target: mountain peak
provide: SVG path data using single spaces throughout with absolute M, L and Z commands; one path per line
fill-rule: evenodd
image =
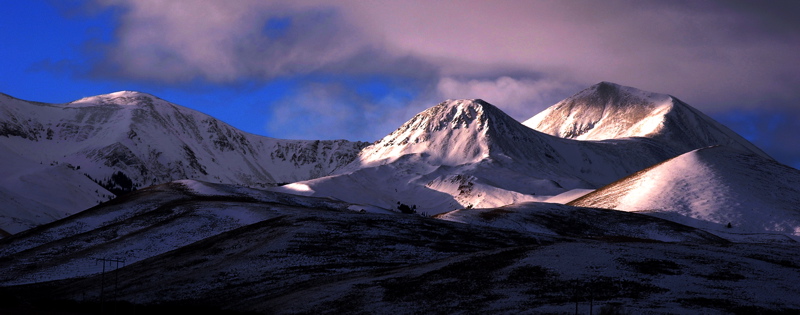
M 676 98 L 669 95 L 645 91 L 604 81 L 583 90 L 559 102 L 526 121 L 522 124 L 538 131 L 558 137 L 581 140 L 603 140 L 636 137 L 644 137 L 660 141 L 664 146 L 673 150 L 673 154 L 681 154 L 695 149 L 721 144 L 751 152 L 769 158 L 765 153 L 731 130 L 694 108 Z
M 362 162 L 383 161 L 387 159 L 391 160 L 407 154 L 424 154 L 437 159 L 444 164 L 453 165 L 481 159 L 489 155 L 491 144 L 490 138 L 496 135 L 505 134 L 511 136 L 530 130 L 493 105 L 480 99 L 451 99 L 440 103 L 416 115 L 396 130 L 362 152 Z
M 78 100 L 66 104 L 71 107 L 84 107 L 102 105 L 118 105 L 125 106 L 138 105 L 143 103 L 148 104 L 152 104 L 154 100 L 159 100 L 159 98 L 147 93 L 135 91 L 125 91 L 121 91 L 105 94 L 82 98 Z
M 475 122 L 480 128 L 485 124 L 487 112 L 499 112 L 499 109 L 488 103 L 480 99 L 458 99 L 454 100 L 447 100 L 422 112 L 410 120 L 406 125 L 415 129 L 422 128 L 428 131 L 436 131 L 446 129 L 454 129 L 470 127 Z
M 387 137 L 382 142 L 390 138 L 401 137 L 400 141 L 412 141 L 419 142 L 424 140 L 419 138 L 431 133 L 441 131 L 463 129 L 471 129 L 475 131 L 487 129 L 486 128 L 490 122 L 513 119 L 496 107 L 480 99 L 450 99 L 431 107 L 416 115 Z M 411 139 L 401 135 L 416 136 Z
M 632 87 L 620 85 L 612 82 L 603 81 L 584 90 L 569 98 L 574 99 L 581 100 L 596 106 L 616 107 L 649 106 L 670 101 L 672 96 L 664 94 L 651 92 L 642 90 Z
M 530 128 L 559 137 L 583 140 L 600 140 L 629 137 L 648 136 L 659 131 L 663 120 L 663 115 L 670 110 L 673 105 L 673 99 L 670 95 L 649 92 L 604 81 L 583 90 L 572 96 L 554 105 L 523 123 Z

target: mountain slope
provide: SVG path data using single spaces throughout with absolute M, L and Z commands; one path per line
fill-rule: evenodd
M 748 151 L 770 159 L 768 155 L 728 128 L 673 96 L 644 91 L 608 82 L 600 82 L 556 104 L 527 120 L 523 124 L 536 130 L 559 137 L 582 140 L 595 140 L 616 139 L 632 137 L 647 137 L 658 141 L 678 154 L 713 145 L 723 145 Z
M 182 180 L 139 190 L 66 218 L 16 234 L 12 239 L 3 240 L 5 244 L 0 249 L 0 257 L 13 257 L 13 259 L 0 259 L 0 265 L 4 265 L 4 270 L 8 270 L 0 281 L 5 285 L 79 277 L 97 272 L 96 268 L 85 268 L 94 257 L 121 257 L 129 264 L 187 246 L 200 240 L 263 221 L 277 218 L 289 211 L 314 209 L 347 211 L 348 204 L 327 200 L 282 194 L 243 187 L 188 180 Z M 25 270 L 13 270 L 12 265 L 20 266 L 34 263 L 40 267 L 38 273 L 23 275 Z
M 0 240 L 0 313 L 95 313 L 103 308 L 121 313 L 173 313 L 177 309 L 201 313 L 254 312 L 261 314 L 340 313 L 450 313 L 467 310 L 478 313 L 574 313 L 576 296 L 581 310 L 591 307 L 636 313 L 796 313 L 800 307 L 799 261 L 797 243 L 765 244 L 740 244 L 723 242 L 691 228 L 635 214 L 617 214 L 608 222 L 599 219 L 607 210 L 591 211 L 586 218 L 564 206 L 508 214 L 486 219 L 489 226 L 456 223 L 417 216 L 358 213 L 347 203 L 268 192 L 248 188 L 186 180 L 143 189 L 67 218 Z M 498 221 L 530 218 L 538 216 L 551 231 L 546 234 L 492 227 Z M 668 237 L 685 243 L 662 242 L 640 236 Z M 119 264 L 102 260 L 125 260 Z
M 290 182 L 323 176 L 350 162 L 365 144 L 341 140 L 322 141 L 281 140 L 247 134 L 209 116 L 165 101 L 144 93 L 125 91 L 85 98 L 65 104 L 47 104 L 24 101 L 0 94 L 0 148 L 4 159 L 20 161 L 26 167 L 0 166 L 3 177 L 0 192 L 16 202 L 1 209 L 0 216 L 17 224 L 0 227 L 12 233 L 86 208 L 113 195 L 147 186 L 185 178 L 246 185 L 259 185 Z M 53 193 L 53 186 L 74 190 L 75 200 L 52 202 L 43 197 Z M 34 208 L 41 214 L 37 220 L 19 214 Z M 32 183 L 24 190 L 13 188 L 20 182 Z M 67 168 L 75 174 L 56 176 Z M 85 183 L 77 177 L 89 178 L 97 184 Z M 40 206 L 37 201 L 45 201 L 45 207 Z
M 634 174 L 568 203 L 575 206 L 593 207 L 632 211 L 641 211 L 687 225 L 725 233 L 776 233 L 800 237 L 800 171 L 755 154 L 748 154 L 722 146 L 717 146 L 695 150 Z M 727 228 L 728 222 L 733 227 Z
M 91 207 L 110 198 L 113 194 L 97 184 L 70 165 L 54 163 L 48 164 L 40 164 L 18 155 L 0 143 L 0 158 L 3 162 L 0 173 L 0 228 L 15 233 L 31 227 L 37 223 L 45 223 L 65 217 L 77 211 Z
M 327 177 L 295 183 L 279 188 L 279 191 L 316 196 L 328 196 L 352 202 L 392 209 L 399 204 L 416 205 L 420 212 L 434 214 L 465 207 L 494 207 L 518 202 L 542 200 L 575 188 L 596 188 L 641 169 L 673 156 L 649 139 L 631 139 L 585 142 L 555 137 L 527 128 L 494 106 L 478 99 L 470 100 L 448 100 L 422 112 L 379 141 L 363 150 L 355 161 Z
M 615 240 L 651 240 L 669 242 L 711 243 L 726 243 L 726 241 L 707 232 L 646 215 L 614 210 L 569 206 L 560 204 L 537 202 L 529 202 L 495 208 L 477 209 L 460 209 L 436 215 L 435 218 L 474 225 L 489 226 L 527 232 Z
M 350 204 L 324 199 L 284 194 L 238 186 L 210 183 L 191 180 L 181 180 L 139 190 L 69 217 L 16 234 L 0 241 L 0 269 L 5 271 L 0 277 L 0 286 L 16 285 L 82 277 L 99 274 L 102 270 L 93 262 L 99 257 L 122 259 L 129 265 L 145 260 L 198 250 L 221 259 L 233 259 L 228 253 L 250 254 L 252 250 L 273 252 L 270 260 L 260 262 L 276 268 L 280 266 L 290 269 L 314 264 L 329 251 L 335 251 L 337 246 L 315 246 L 313 242 L 321 241 L 320 237 L 327 234 L 326 241 L 336 238 L 335 233 L 348 242 L 359 241 L 357 246 L 386 247 L 381 255 L 365 251 L 356 261 L 369 257 L 376 267 L 439 259 L 455 254 L 474 250 L 473 245 L 485 250 L 500 244 L 517 246 L 538 242 L 536 238 L 516 233 L 488 230 L 467 235 L 467 226 L 414 216 L 364 214 L 353 210 Z M 452 237 L 432 242 L 420 242 L 416 236 L 396 227 L 403 226 L 420 231 L 447 230 L 472 239 Z M 279 251 L 296 257 L 307 256 L 307 262 L 272 255 Z M 203 244 L 228 243 L 223 251 L 210 250 Z M 345 256 L 338 258 L 345 262 L 355 257 Z M 550 236 L 541 235 L 538 240 L 550 240 Z M 310 274 L 300 273 L 298 277 L 310 277 Z M 401 243 L 407 243 L 409 247 L 399 248 Z M 259 269 L 251 269 L 253 273 L 261 274 Z M 343 227 L 349 233 L 341 233 Z M 416 260 L 409 260 L 412 254 Z

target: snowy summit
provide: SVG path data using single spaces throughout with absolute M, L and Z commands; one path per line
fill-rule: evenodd
M 493 153 L 511 148 L 502 146 L 504 138 L 511 137 L 519 139 L 518 135 L 530 133 L 512 118 L 493 105 L 479 99 L 463 99 L 461 100 L 448 100 L 419 113 L 399 128 L 362 152 L 360 162 L 364 165 L 395 159 L 404 155 L 424 153 L 429 160 L 442 165 L 457 165 L 477 162 L 488 157 Z
M 680 100 L 670 95 L 649 92 L 608 82 L 600 82 L 550 107 L 522 123 L 538 131 L 560 137 L 581 140 L 601 140 L 637 137 L 644 137 L 656 140 L 680 154 L 699 148 L 715 145 L 724 145 L 755 153 L 764 157 L 770 158 L 767 154 L 728 128 Z
M 143 103 L 151 103 L 155 100 L 160 100 L 160 98 L 154 96 L 146 93 L 134 91 L 118 91 L 118 92 L 82 98 L 72 102 L 66 103 L 65 106 L 72 107 L 85 107 L 109 105 L 128 106 L 132 106 L 139 105 Z

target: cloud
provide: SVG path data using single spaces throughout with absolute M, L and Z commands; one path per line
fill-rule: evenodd
M 342 139 L 368 141 L 375 141 L 389 133 L 417 113 L 432 105 L 425 101 L 423 97 L 414 97 L 404 90 L 389 86 L 375 87 L 372 83 L 362 82 L 348 82 L 312 79 L 295 88 L 288 96 L 268 105 L 270 114 L 264 128 L 274 137 L 292 139 Z
M 444 77 L 437 83 L 437 91 L 442 98 L 450 99 L 459 98 L 480 98 L 497 106 L 516 119 L 521 121 L 529 118 L 562 99 L 564 94 L 576 91 L 576 87 L 559 81 L 544 79 L 514 78 L 505 76 L 494 79 L 479 79 L 461 80 L 451 77 Z
M 281 3 L 245 0 L 232 2 L 203 0 L 189 2 L 144 0 L 140 1 L 98 1 L 98 5 L 123 8 L 115 40 L 100 47 L 102 54 L 94 66 L 93 75 L 100 77 L 114 77 L 177 84 L 198 80 L 219 83 L 234 83 L 244 80 L 260 79 L 265 81 L 279 77 L 301 75 L 320 71 L 328 67 L 344 69 L 341 64 L 359 64 L 356 60 L 371 49 L 358 30 L 349 25 L 334 8 L 324 6 L 304 8 L 297 8 Z
M 382 78 L 334 80 L 326 78 L 310 78 L 304 80 L 283 98 L 267 105 L 270 114 L 264 128 L 273 137 L 296 139 L 343 139 L 374 141 L 386 135 L 419 112 L 448 98 L 481 98 L 494 104 L 516 119 L 527 119 L 558 100 L 563 91 L 573 91 L 575 87 L 544 79 L 501 77 L 497 79 L 472 79 L 464 80 L 446 76 L 440 80 L 433 89 L 424 90 L 419 94 L 420 88 L 404 89 L 405 84 L 387 81 L 382 82 Z
M 273 78 L 313 73 L 392 74 L 414 78 L 434 86 L 447 77 L 497 80 L 515 71 L 542 73 L 551 80 L 589 85 L 603 80 L 676 95 L 703 109 L 724 107 L 731 102 L 751 103 L 767 93 L 786 101 L 796 99 L 800 68 L 795 56 L 800 40 L 800 24 L 791 12 L 798 12 L 798 3 L 786 1 L 753 4 L 746 1 L 487 1 L 432 2 L 426 1 L 369 2 L 361 1 L 223 1 L 110 0 L 96 2 L 102 7 L 124 7 L 115 40 L 104 47 L 102 58 L 94 65 L 94 75 L 178 83 L 200 79 L 213 82 L 234 84 L 243 79 L 269 80 Z
M 796 55 L 800 47 L 800 1 L 700 1 L 578 0 L 564 1 L 362 1 L 358 0 L 324 1 L 240 1 L 95 0 L 93 10 L 118 9 L 118 26 L 111 41 L 93 44 L 90 76 L 149 82 L 160 85 L 183 85 L 199 81 L 215 84 L 238 84 L 310 77 L 330 79 L 305 86 L 306 90 L 273 105 L 274 115 L 286 115 L 284 121 L 306 119 L 314 122 L 310 130 L 300 131 L 274 117 L 270 123 L 272 130 L 307 138 L 331 137 L 375 139 L 417 111 L 447 98 L 482 98 L 499 106 L 520 120 L 531 116 L 544 107 L 598 81 L 610 81 L 647 90 L 674 95 L 711 115 L 733 109 L 745 111 L 769 109 L 769 113 L 793 113 L 800 95 L 800 67 Z M 340 77 L 393 77 L 398 88 L 414 90 L 414 96 L 398 105 L 362 96 Z M 59 63 L 41 65 L 58 68 Z
M 792 19 L 782 27 L 794 30 L 775 32 L 777 23 L 769 19 L 773 15 L 763 10 L 752 10 L 751 6 L 729 6 L 728 2 L 656 1 L 528 1 L 404 2 L 383 3 L 379 6 L 360 6 L 354 9 L 354 23 L 374 37 L 386 38 L 386 45 L 394 50 L 410 52 L 427 60 L 435 60 L 445 75 L 480 75 L 485 71 L 508 69 L 522 69 L 546 74 L 550 78 L 582 83 L 587 85 L 606 80 L 650 90 L 669 93 L 712 106 L 722 106 L 731 101 L 750 101 L 757 95 L 767 93 L 794 97 L 800 68 L 794 55 L 800 41 L 800 30 Z

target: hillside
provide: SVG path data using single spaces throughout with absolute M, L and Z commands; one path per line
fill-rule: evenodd
M 568 203 L 575 206 L 594 207 L 632 211 L 638 211 L 688 225 L 720 233 L 746 234 L 751 233 L 772 233 L 800 237 L 800 171 L 755 154 L 749 154 L 722 146 L 716 146 L 692 151 L 629 176 Z
M 676 223 L 625 213 L 615 217 L 633 234 L 623 238 L 615 224 L 582 217 L 581 211 L 561 212 L 556 209 L 540 212 L 548 227 L 566 227 L 545 232 L 519 231 L 477 224 L 454 223 L 420 216 L 361 213 L 347 203 L 261 191 L 244 187 L 189 181 L 179 181 L 138 191 L 70 217 L 0 240 L 0 293 L 3 297 L 0 313 L 74 312 L 89 313 L 104 309 L 125 313 L 167 314 L 177 310 L 203 312 L 252 312 L 266 314 L 318 313 L 450 313 L 465 310 L 483 313 L 562 313 L 593 310 L 666 313 L 792 313 L 800 310 L 798 278 L 797 244 L 730 244 L 684 226 L 668 232 Z M 678 236 L 679 242 L 662 242 L 665 235 Z M 576 220 L 583 223 L 579 229 L 568 229 Z M 644 232 L 655 227 L 649 239 Z M 592 214 L 605 216 L 603 210 Z

